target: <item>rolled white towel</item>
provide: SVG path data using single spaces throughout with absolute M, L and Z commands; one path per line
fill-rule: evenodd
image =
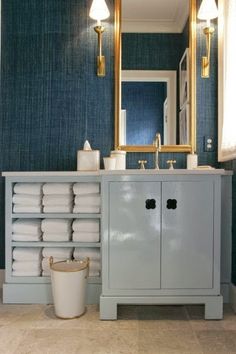
M 75 248 L 74 253 L 73 255 L 75 259 L 82 259 L 86 257 L 89 257 L 91 261 L 94 260 L 100 260 L 101 256 L 100 255 L 100 249 L 98 248 L 82 247 L 84 248 Z
M 82 205 L 84 206 L 76 205 L 75 205 L 73 209 L 73 213 L 100 213 L 100 207 L 98 206 L 90 206 Z
M 50 271 L 49 257 L 44 257 L 42 261 L 42 269 L 45 270 Z M 65 259 L 63 258 L 53 257 L 53 263 L 65 261 Z
M 34 247 L 30 248 L 22 247 L 15 247 L 13 250 L 13 258 L 14 260 L 25 261 L 32 261 L 30 260 L 36 261 L 40 261 L 42 258 L 42 248 Z
M 44 195 L 43 197 L 42 204 L 45 206 L 67 206 L 72 204 L 73 200 L 73 195 L 70 195 L 65 194 L 61 195 Z
M 23 206 L 40 206 L 42 201 L 41 195 L 37 195 L 23 194 L 14 194 L 12 200 L 14 204 L 19 204 Z
M 89 265 L 89 270 L 94 271 L 100 271 L 101 269 L 101 262 L 97 260 L 90 260 Z
M 72 203 L 71 205 L 67 205 L 63 206 L 62 205 L 56 206 L 44 206 L 43 209 L 43 213 L 71 213 L 73 208 Z
M 73 190 L 74 194 L 79 195 L 92 194 L 96 194 L 100 192 L 100 187 L 99 183 L 86 183 L 88 182 L 83 183 L 79 182 L 80 183 L 75 183 L 73 186 Z
M 100 275 L 100 271 L 96 270 L 89 270 L 89 277 L 99 277 Z
M 42 272 L 42 276 L 45 277 L 50 277 L 51 273 L 50 275 L 50 269 L 48 270 L 43 270 Z
M 13 261 L 12 265 L 12 269 L 14 270 L 25 271 L 41 271 L 41 261 Z
M 44 232 L 43 235 L 43 241 L 52 242 L 63 242 L 70 241 L 71 239 L 71 234 L 70 232 L 60 233 L 54 233 Z
M 64 219 L 57 219 L 51 218 L 53 219 L 43 219 L 41 223 L 41 228 L 43 232 L 55 233 L 58 232 L 71 232 L 71 226 L 72 220 L 63 218 Z
M 76 195 L 75 198 L 74 203 L 75 201 L 75 205 L 85 206 L 100 206 L 101 202 L 100 194 L 91 194 L 87 195 Z
M 25 206 L 18 204 L 14 204 L 13 207 L 13 213 L 41 213 L 42 211 L 42 206 Z
M 12 225 L 12 232 L 14 233 L 25 234 L 29 234 L 33 235 L 33 234 L 37 235 L 41 235 L 41 219 L 18 219 L 14 221 Z
M 78 231 L 87 232 L 99 232 L 99 220 L 97 219 L 75 219 L 73 222 L 72 227 L 73 231 L 75 231 L 80 232 Z
M 19 182 L 14 185 L 14 193 L 21 194 L 37 195 L 41 195 L 42 193 L 42 183 L 25 183 Z
M 42 261 L 42 269 L 45 271 L 50 271 L 50 268 L 49 257 L 44 257 Z M 66 260 L 62 258 L 53 257 L 53 263 L 64 261 Z
M 14 241 L 25 242 L 32 241 L 36 242 L 37 241 L 41 241 L 42 238 L 40 233 L 39 235 L 23 234 L 13 233 L 12 236 L 12 240 Z
M 62 194 L 72 194 L 72 183 L 62 182 L 64 183 L 45 183 L 43 186 L 43 193 L 48 195 L 55 194 L 57 195 Z
M 51 257 L 61 258 L 65 260 L 70 259 L 72 258 L 73 250 L 73 248 L 65 247 L 66 248 L 58 247 L 47 247 L 43 248 L 43 253 L 42 251 L 43 257 L 48 257 L 53 256 Z
M 12 272 L 12 276 L 20 276 L 18 277 L 30 276 L 34 277 L 41 276 L 41 270 L 30 271 L 18 270 L 13 270 Z
M 72 236 L 72 240 L 75 242 L 99 242 L 100 236 L 99 232 L 73 232 Z

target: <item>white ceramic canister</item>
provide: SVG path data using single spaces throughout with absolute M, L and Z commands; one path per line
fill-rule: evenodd
M 126 168 L 126 151 L 116 150 L 112 151 L 111 152 L 111 157 L 115 157 L 116 159 L 116 170 L 125 170 Z

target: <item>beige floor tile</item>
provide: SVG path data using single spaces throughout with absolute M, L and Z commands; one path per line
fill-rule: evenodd
M 73 329 L 38 329 L 36 330 L 31 330 L 26 337 L 24 343 L 21 343 L 16 350 L 14 354 L 42 354 L 40 353 L 49 354 L 101 354 L 138 354 L 138 336 L 137 332 L 131 331 L 93 331 Z
M 231 354 L 236 353 L 236 331 L 214 331 L 208 330 L 210 331 L 200 331 L 196 332 L 196 335 L 202 348 L 204 354 Z
M 142 354 L 194 354 L 202 354 L 202 350 L 200 345 L 194 333 L 192 332 L 172 331 L 168 331 L 160 332 L 162 331 L 141 330 L 139 333 L 139 353 Z
M 4 326 L 0 328 L 0 353 L 3 354 L 10 354 L 14 353 L 16 349 L 24 339 L 27 335 L 27 331 L 26 330 L 18 329 L 13 329 L 9 327 L 5 326 Z

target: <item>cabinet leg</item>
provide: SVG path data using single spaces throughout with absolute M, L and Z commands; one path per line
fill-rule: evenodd
M 100 299 L 100 319 L 103 320 L 116 320 L 117 318 L 117 304 L 116 300 L 110 297 L 105 297 L 101 296 Z
M 214 319 L 222 319 L 223 317 L 223 298 L 220 294 L 220 296 L 210 297 L 208 298 L 210 299 L 205 302 L 205 319 L 209 319 L 207 320 Z

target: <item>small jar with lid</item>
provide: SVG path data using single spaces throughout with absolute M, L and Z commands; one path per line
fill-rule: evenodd
M 112 151 L 111 152 L 111 157 L 115 157 L 116 159 L 116 168 L 114 169 L 119 170 L 125 170 L 126 168 L 126 151 L 116 150 Z

